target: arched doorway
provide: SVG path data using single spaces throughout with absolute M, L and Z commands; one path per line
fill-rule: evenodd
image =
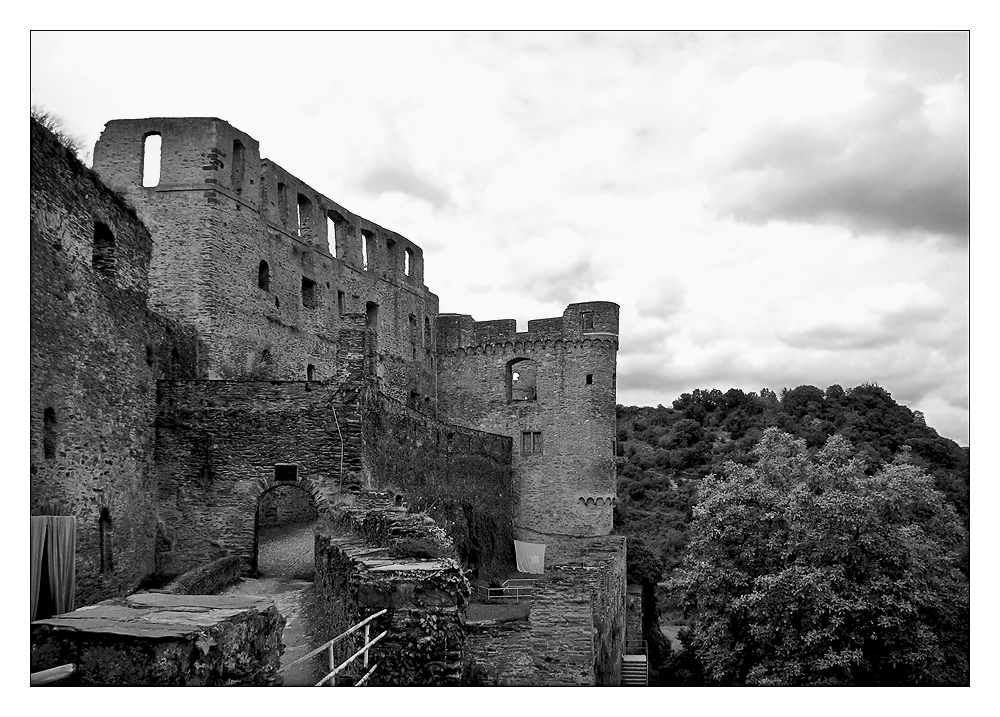
M 318 512 L 316 502 L 308 490 L 298 484 L 279 484 L 263 492 L 258 500 L 255 515 L 253 562 L 253 574 L 260 577 L 287 578 L 312 581 L 314 573 L 314 535 Z

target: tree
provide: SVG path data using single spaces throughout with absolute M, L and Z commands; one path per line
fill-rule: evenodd
M 942 685 L 969 684 L 969 583 L 958 567 L 967 534 L 954 510 L 923 470 L 902 460 L 885 466 L 869 478 L 845 438 L 834 436 L 811 458 L 803 442 L 770 427 L 754 450 L 758 460 L 752 467 L 729 463 L 702 482 L 691 528 L 691 543 L 681 571 L 672 580 L 692 618 L 691 646 L 710 685 Z

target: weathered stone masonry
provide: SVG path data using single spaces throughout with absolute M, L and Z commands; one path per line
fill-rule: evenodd
M 110 191 L 45 129 L 31 123 L 31 391 L 30 414 L 31 514 L 53 513 L 77 517 L 76 598 L 78 606 L 132 591 L 153 569 L 156 511 L 153 459 L 157 378 L 194 376 L 199 347 L 193 331 L 147 310 L 146 299 L 151 241 L 149 233 L 122 198 Z
M 540 592 L 528 636 L 535 651 L 550 650 L 531 674 L 510 672 L 511 684 L 616 684 L 624 637 L 624 541 L 611 533 L 614 490 L 613 452 L 618 306 L 608 302 L 571 304 L 560 317 L 530 321 L 527 332 L 516 332 L 513 320 L 478 322 L 465 315 L 438 315 L 438 298 L 423 285 L 423 252 L 409 240 L 348 211 L 260 155 L 257 141 L 218 118 L 153 118 L 110 122 L 94 150 L 96 174 L 83 167 L 44 130 L 32 127 L 32 510 L 78 516 L 77 604 L 132 591 L 150 572 L 169 577 L 226 558 L 254 570 L 259 510 L 283 491 L 302 496 L 297 512 L 317 516 L 316 579 L 331 631 L 386 605 L 383 684 L 456 684 L 466 647 L 462 616 L 469 589 L 458 562 L 488 578 L 513 568 L 511 537 L 545 543 L 552 578 Z M 143 187 L 144 147 L 152 134 L 162 138 L 160 175 Z

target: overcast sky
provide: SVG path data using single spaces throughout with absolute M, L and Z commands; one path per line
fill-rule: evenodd
M 89 151 L 109 119 L 155 116 L 219 116 L 259 140 L 261 152 L 336 202 L 424 247 L 426 284 L 441 297 L 440 311 L 472 314 L 477 320 L 515 318 L 523 330 L 528 319 L 558 316 L 570 301 L 609 300 L 621 305 L 618 403 L 664 406 L 695 388 L 759 390 L 876 382 L 950 439 L 969 444 L 969 46 L 966 34 L 379 34 L 33 34 L 31 49 L 31 101 L 62 117 Z

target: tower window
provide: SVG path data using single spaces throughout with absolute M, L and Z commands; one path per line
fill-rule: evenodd
M 327 224 L 329 251 L 333 257 L 338 257 L 338 239 L 343 233 L 346 227 L 346 220 L 338 213 L 334 211 L 327 211 Z
M 593 383 L 593 375 L 591 374 L 587 374 L 586 377 L 586 384 L 588 385 L 592 385 Z
M 158 186 L 160 180 L 161 166 L 161 154 L 162 138 L 159 133 L 150 133 L 145 136 L 143 143 L 143 154 L 141 170 L 143 187 L 154 187 Z
M 379 325 L 379 305 L 374 302 L 366 302 L 366 315 L 367 325 L 378 331 Z
M 101 511 L 99 522 L 100 556 L 100 573 L 107 573 L 114 571 L 113 530 L 113 524 L 109 509 L 105 506 Z
M 317 307 L 316 282 L 303 276 L 301 285 L 302 289 L 302 305 L 306 308 L 313 309 Z
M 311 364 L 307 364 L 307 382 L 311 382 L 315 380 L 315 366 Z
M 582 329 L 584 331 L 592 331 L 594 328 L 594 311 L 584 311 L 581 313 Z
M 245 167 L 245 148 L 242 142 L 238 139 L 233 141 L 233 147 L 231 163 L 231 187 L 238 195 L 242 193 L 242 186 L 244 181 Z
M 343 315 L 347 313 L 346 306 L 346 294 L 342 291 L 337 291 L 338 299 L 338 306 L 339 314 Z
M 269 265 L 265 260 L 261 260 L 259 264 L 258 273 L 258 284 L 259 288 L 265 291 L 270 291 L 270 280 Z
M 297 232 L 300 237 L 307 235 L 309 231 L 309 224 L 311 220 L 312 203 L 304 194 L 297 194 Z
M 54 459 L 56 455 L 57 441 L 57 422 L 54 408 L 48 407 L 44 409 L 43 420 L 43 445 L 44 457 L 47 459 Z
M 542 454 L 542 432 L 522 431 L 522 454 Z
M 370 248 L 369 244 L 370 236 L 367 232 L 361 231 L 361 238 L 362 267 L 366 272 L 369 268 L 369 254 Z
M 404 273 L 406 276 L 410 276 L 412 267 L 412 261 L 414 254 L 411 248 L 407 248 L 404 253 Z
M 536 385 L 537 377 L 537 363 L 527 358 L 516 358 L 508 362 L 506 374 L 507 384 L 507 399 L 508 403 L 537 401 Z
M 92 263 L 94 269 L 104 275 L 112 278 L 115 274 L 115 255 L 116 241 L 114 235 L 108 226 L 101 222 L 94 222 L 94 233 Z
M 279 214 L 279 218 L 282 225 L 287 225 L 288 219 L 288 208 L 286 188 L 284 183 L 278 181 L 277 186 L 277 197 Z

